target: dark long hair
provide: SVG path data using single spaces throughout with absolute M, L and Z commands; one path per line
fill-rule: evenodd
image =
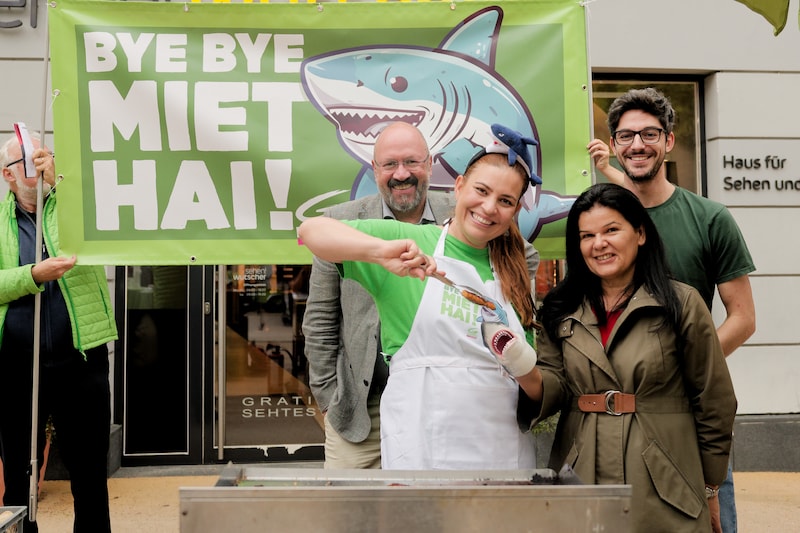
M 643 285 L 666 310 L 665 324 L 675 328 L 679 323 L 681 310 L 679 301 L 671 281 L 666 256 L 661 239 L 652 220 L 638 198 L 629 190 L 614 184 L 606 183 L 594 185 L 582 193 L 575 201 L 569 212 L 566 225 L 566 274 L 564 279 L 547 294 L 542 305 L 541 318 L 545 329 L 552 338 L 556 338 L 556 330 L 560 321 L 578 308 L 586 297 L 600 318 L 600 323 L 604 323 L 605 309 L 600 279 L 588 267 L 580 250 L 579 221 L 580 215 L 596 206 L 602 206 L 617 211 L 635 228 L 643 228 L 646 242 L 639 247 L 634 269 L 634 278 L 628 296 Z

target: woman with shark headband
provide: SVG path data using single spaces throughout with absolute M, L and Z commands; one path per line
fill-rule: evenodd
M 391 220 L 341 221 L 326 217 L 309 218 L 299 228 L 299 238 L 317 256 L 338 264 L 342 276 L 360 282 L 374 297 L 381 321 L 381 342 L 390 373 L 381 401 L 381 435 L 382 467 L 388 469 L 515 469 L 536 467 L 533 440 L 529 430 L 530 413 L 521 413 L 526 402 L 514 377 L 529 374 L 536 362 L 536 351 L 531 347 L 535 314 L 530 285 L 536 269 L 526 261 L 525 244 L 515 220 L 528 185 L 542 182 L 532 171 L 530 146 L 537 142 L 500 125 L 491 126 L 495 141 L 473 157 L 466 169 L 455 181 L 456 213 L 444 226 L 406 224 Z

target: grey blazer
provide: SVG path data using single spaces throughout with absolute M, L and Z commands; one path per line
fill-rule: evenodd
M 310 280 L 310 288 L 303 323 L 303 331 L 305 338 L 305 353 L 309 362 L 310 387 L 319 407 L 323 411 L 334 429 L 345 439 L 353 443 L 364 442 L 372 428 L 367 406 L 368 393 L 372 382 L 379 343 L 379 319 L 372 297 L 354 280 L 342 280 L 335 264 L 314 257 Z M 325 215 L 340 219 L 378 219 L 383 217 L 383 206 L 380 195 L 374 195 L 334 206 L 325 211 Z M 449 193 L 429 191 L 428 198 L 436 223 L 441 224 L 454 213 L 455 197 Z M 539 255 L 533 246 L 526 243 L 526 255 L 532 280 L 539 265 Z

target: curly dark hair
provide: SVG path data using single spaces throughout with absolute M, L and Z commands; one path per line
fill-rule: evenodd
M 633 89 L 614 100 L 609 108 L 607 118 L 607 124 L 612 137 L 617 130 L 621 117 L 626 111 L 639 110 L 654 116 L 659 120 L 663 129 L 668 133 L 673 131 L 675 119 L 675 112 L 669 99 L 662 93 L 654 88 L 650 87 L 642 89 Z

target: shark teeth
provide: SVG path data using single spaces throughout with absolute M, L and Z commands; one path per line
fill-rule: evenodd
M 509 343 L 514 337 L 509 331 L 505 330 L 499 330 L 491 340 L 492 348 L 495 353 L 502 355 Z
M 341 133 L 354 137 L 374 140 L 383 128 L 391 122 L 402 121 L 417 127 L 424 117 L 424 113 L 384 109 L 384 110 L 355 108 L 333 108 L 329 109 L 330 116 L 339 126 Z

